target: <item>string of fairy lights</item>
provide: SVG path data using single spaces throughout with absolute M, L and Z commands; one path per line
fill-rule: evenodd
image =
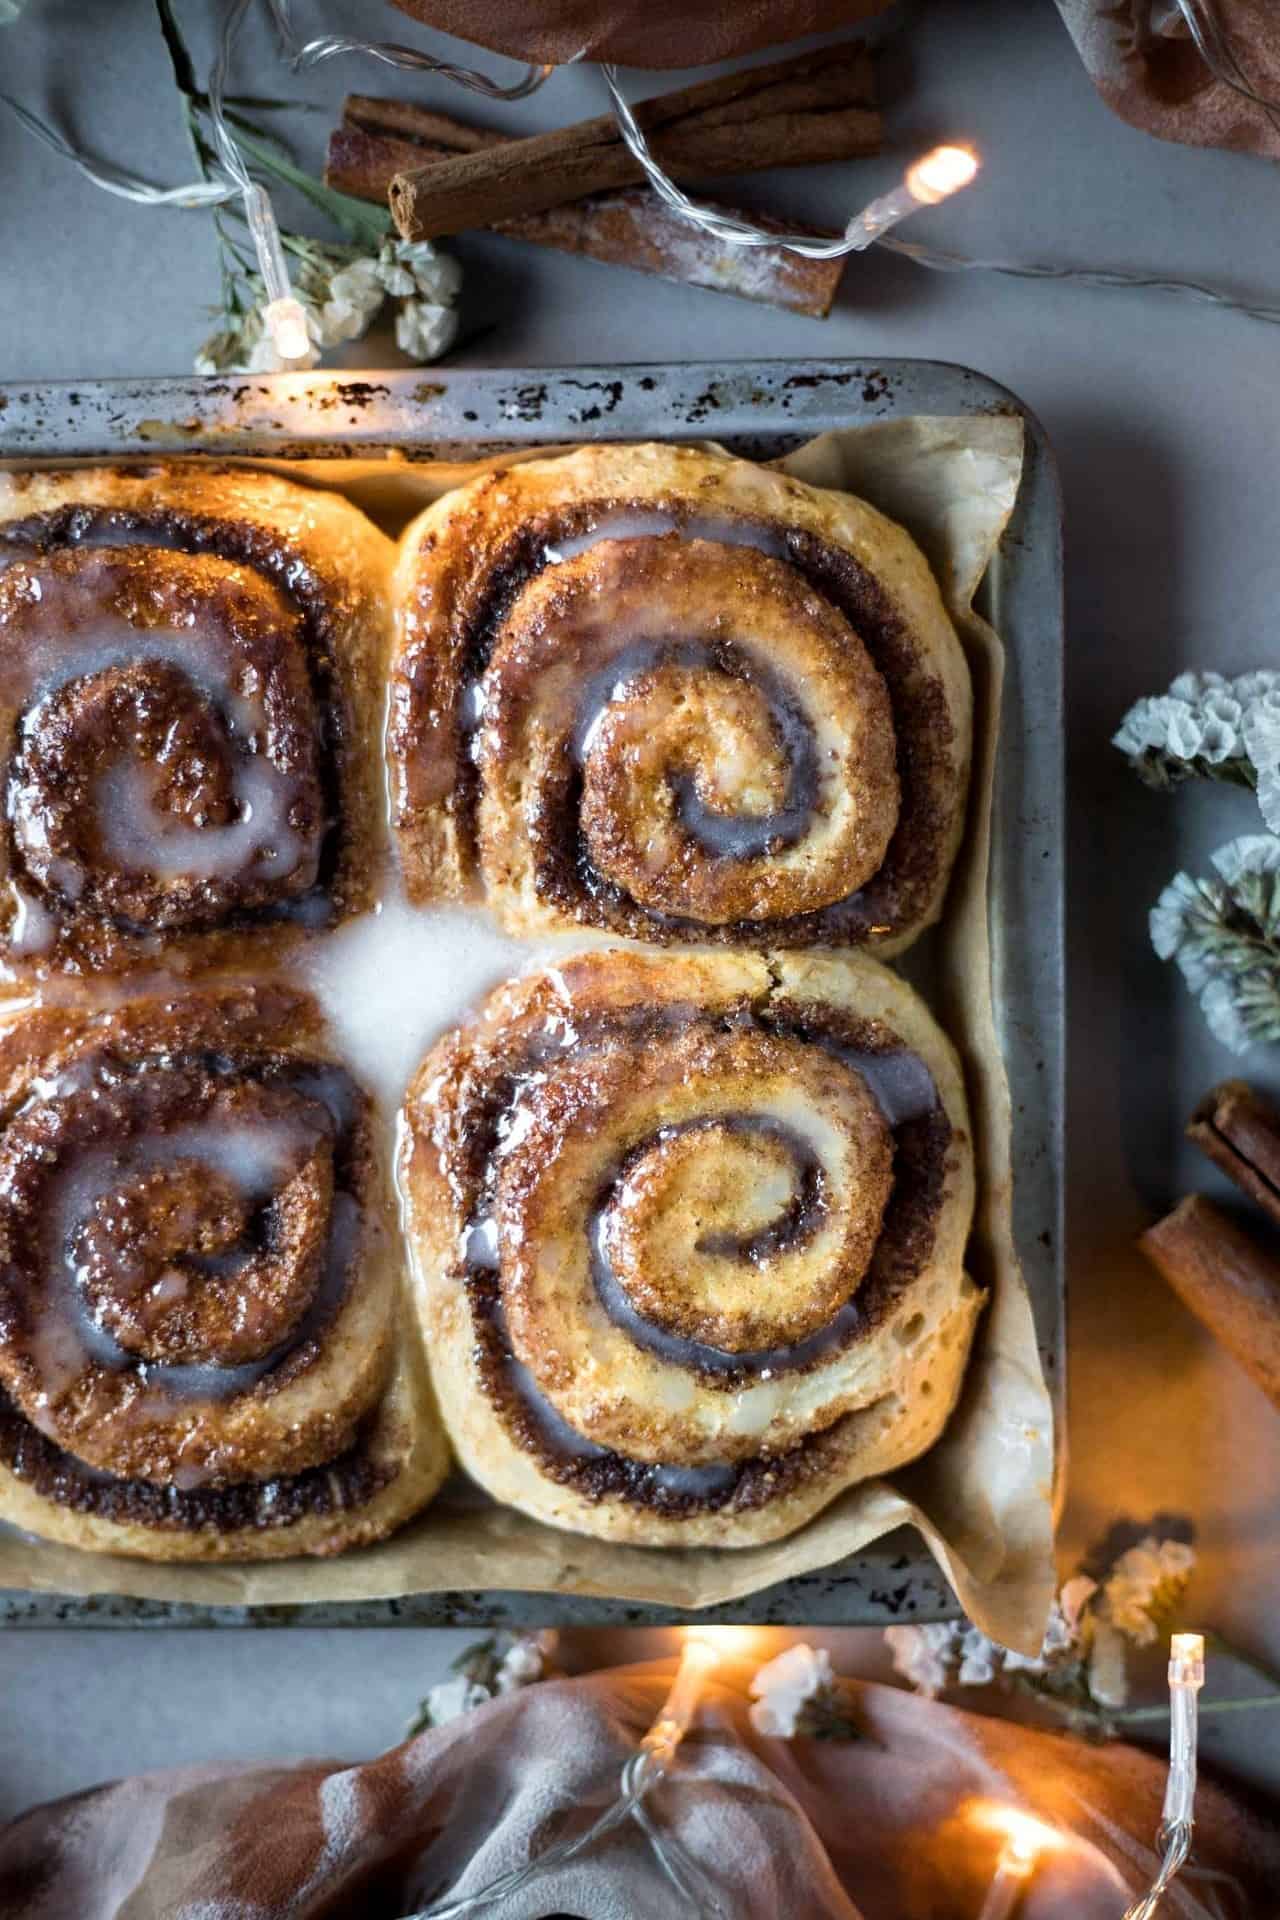
M 728 246 L 780 247 L 808 257 L 829 258 L 881 245 L 926 268 L 1065 280 L 1092 286 L 1143 288 L 1185 295 L 1268 322 L 1280 322 L 1280 307 L 1241 301 L 1215 286 L 1145 273 L 975 259 L 891 238 L 891 229 L 920 208 L 938 204 L 973 181 L 980 162 L 967 146 L 941 146 L 911 164 L 900 185 L 854 214 L 831 242 L 764 231 L 691 199 L 660 167 L 610 65 L 601 69 L 621 135 L 656 193 L 680 217 Z M 653 1810 L 654 1789 L 679 1778 L 675 1762 L 707 1681 L 720 1662 L 712 1628 L 686 1638 L 675 1681 L 658 1717 L 622 1770 L 617 1795 L 585 1831 L 551 1847 L 477 1892 L 436 1902 L 408 1920 L 458 1920 L 490 1910 L 537 1878 L 546 1877 L 597 1845 L 609 1833 L 631 1822 L 643 1833 L 657 1869 L 694 1912 L 715 1920 L 723 1911 L 705 1875 Z M 209 208 L 241 198 L 266 296 L 263 318 L 281 360 L 303 360 L 309 349 L 306 313 L 293 291 L 270 195 L 248 168 L 223 110 L 234 47 L 254 0 L 228 0 L 207 87 L 210 117 L 222 177 L 172 188 L 157 188 L 127 171 L 93 164 L 15 101 L 6 102 L 30 129 L 72 161 L 98 186 L 141 204 Z M 1204 1643 L 1200 1635 L 1180 1634 L 1173 1638 L 1170 1662 L 1170 1764 L 1158 1847 L 1160 1866 L 1148 1890 L 1127 1910 L 1122 1920 L 1151 1920 L 1192 1850 L 1196 1778 L 1197 1698 L 1204 1681 Z M 284 53 L 295 69 L 357 53 L 402 70 L 429 72 L 490 99 L 515 101 L 542 87 L 554 69 L 534 65 L 511 85 L 405 45 L 333 36 L 301 40 L 294 28 L 288 0 L 264 0 Z M 979 1920 L 1014 1920 L 1045 1852 L 1067 1843 L 1067 1836 L 1015 1808 L 996 1811 L 1005 1840 Z M 1193 42 L 1216 78 L 1264 112 L 1280 131 L 1280 106 L 1253 87 L 1210 0 L 1176 0 Z
M 972 182 L 978 171 L 978 157 L 966 146 L 941 146 L 910 165 L 900 185 L 852 216 L 838 237 L 824 242 L 809 235 L 768 232 L 693 199 L 661 168 L 620 85 L 616 67 L 605 64 L 600 69 L 622 138 L 657 195 L 678 217 L 729 247 L 774 247 L 812 258 L 831 258 L 879 246 L 916 265 L 939 272 L 980 272 L 1025 279 L 1048 279 L 1096 288 L 1143 290 L 1185 297 L 1264 322 L 1280 323 L 1280 306 L 1240 299 L 1223 288 L 1192 280 L 1129 268 L 1090 268 L 1043 262 L 978 258 L 900 238 L 890 230 L 920 208 L 934 205 Z M 224 113 L 225 86 L 235 42 L 255 0 L 227 0 L 207 94 L 222 177 L 173 188 L 158 188 L 123 170 L 91 163 L 62 137 L 7 95 L 0 96 L 27 128 L 73 162 L 96 185 L 141 204 L 210 208 L 241 197 L 265 293 L 264 324 L 282 362 L 302 362 L 310 351 L 305 310 L 294 295 L 269 192 L 251 174 Z M 341 55 L 359 54 L 401 70 L 431 73 L 492 100 L 513 101 L 528 97 L 545 83 L 556 69 L 535 63 L 511 84 L 403 44 L 332 35 L 303 39 L 295 29 L 289 0 L 263 0 L 285 58 L 296 71 Z M 1175 0 L 1193 43 L 1218 82 L 1262 112 L 1280 132 L 1280 102 L 1267 97 L 1250 82 L 1212 0 Z
M 678 1792 L 681 1776 L 675 1764 L 681 1743 L 694 1723 L 705 1687 L 721 1666 L 734 1635 L 747 1630 L 707 1627 L 686 1632 L 673 1684 L 655 1720 L 621 1770 L 617 1793 L 584 1831 L 554 1843 L 480 1888 L 464 1894 L 445 1893 L 434 1903 L 405 1916 L 405 1920 L 462 1920 L 492 1912 L 532 1885 L 550 1879 L 630 1822 L 642 1832 L 656 1868 L 683 1902 L 691 1920 L 729 1920 L 716 1889 L 680 1841 L 670 1820 L 660 1821 L 653 1807 L 654 1790 L 664 1783 Z M 1119 1920 L 1154 1920 L 1166 1893 L 1191 1856 L 1197 1772 L 1198 1696 L 1205 1679 L 1204 1640 L 1200 1634 L 1180 1633 L 1172 1636 L 1168 1674 L 1170 1701 L 1170 1761 L 1160 1827 L 1155 1841 L 1160 1863 L 1149 1887 L 1127 1908 Z M 986 1800 L 974 1804 L 969 1815 L 976 1833 L 997 1834 L 1003 1842 L 978 1920 L 1016 1920 L 1044 1859 L 1081 1844 L 1071 1834 L 1014 1806 Z

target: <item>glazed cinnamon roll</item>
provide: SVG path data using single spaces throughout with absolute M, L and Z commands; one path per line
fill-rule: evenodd
M 284 986 L 233 986 L 170 1000 L 134 1000 L 107 1010 L 36 1008 L 9 1013 L 0 1032 L 0 1518 L 72 1545 L 169 1561 L 336 1552 L 383 1536 L 427 1501 L 446 1471 L 447 1450 L 407 1308 L 402 1255 L 368 1097 L 325 1050 L 316 1004 Z
M 261 954 L 291 932 L 327 926 L 366 905 L 384 828 L 379 741 L 390 628 L 387 593 L 393 547 L 349 502 L 260 473 L 194 465 L 0 475 L 0 764 L 4 825 L 0 862 L 0 967 L 13 974 L 114 971 L 162 958 L 168 967 Z
M 957 1397 L 981 1297 L 962 1265 L 974 1198 L 969 1120 L 957 1060 L 921 1002 L 896 976 L 864 957 L 593 950 L 507 984 L 428 1056 L 409 1091 L 400 1165 L 423 1326 L 443 1416 L 463 1466 L 498 1499 L 563 1528 L 644 1544 L 746 1546 L 786 1536 L 848 1487 L 920 1455 L 939 1434 Z
M 388 735 L 397 834 L 410 897 L 419 901 L 452 897 L 480 883 L 498 917 L 516 932 L 585 924 L 651 942 L 904 947 L 938 915 L 961 834 L 969 768 L 972 693 L 961 647 L 924 558 L 904 531 L 861 501 L 740 461 L 681 447 L 597 447 L 491 474 L 439 500 L 410 526 L 402 543 L 396 590 L 398 628 Z

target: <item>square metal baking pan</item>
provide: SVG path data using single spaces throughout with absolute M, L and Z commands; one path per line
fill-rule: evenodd
M 1063 1390 L 1062 1188 L 1063 1062 L 1062 512 L 1055 468 L 1041 427 L 1009 392 L 977 372 L 934 362 L 818 360 L 490 371 L 450 370 L 0 386 L 0 465 L 170 454 L 313 459 L 393 450 L 414 459 L 474 459 L 518 446 L 624 439 L 715 440 L 750 458 L 772 458 L 827 429 L 910 414 L 1018 413 L 1026 426 L 1026 458 L 1020 496 L 977 603 L 1005 641 L 1007 669 L 994 804 L 991 903 L 995 1004 L 1013 1100 L 1014 1224 L 1056 1415 L 1061 1478 Z M 0 1594 L 0 1622 L 12 1626 L 660 1624 L 689 1620 L 790 1624 L 881 1624 L 943 1617 L 958 1611 L 944 1579 L 916 1534 L 902 1531 L 847 1561 L 696 1614 L 548 1593 L 427 1594 L 395 1600 L 281 1608 L 200 1607 L 107 1596 L 79 1600 L 31 1593 Z

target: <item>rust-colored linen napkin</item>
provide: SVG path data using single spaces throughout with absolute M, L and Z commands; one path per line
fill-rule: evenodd
M 724 0 L 394 0 L 402 10 L 439 29 L 519 59 L 560 64 L 579 57 L 651 69 L 691 67 L 730 59 L 816 32 L 849 27 L 889 7 L 889 0 Z M 352 9 L 351 31 L 366 29 L 365 9 Z
M 0 1911 L 7 1920 L 359 1920 L 393 1920 L 442 1896 L 477 1890 L 562 1835 L 583 1829 L 613 1794 L 622 1765 L 655 1717 L 673 1673 L 669 1662 L 541 1684 L 498 1700 L 362 1766 L 316 1763 L 288 1769 L 205 1769 L 138 1777 L 32 1811 L 0 1835 Z M 715 1888 L 724 1916 L 755 1920 L 972 1920 L 981 1908 L 1003 1841 L 981 1818 L 984 1809 L 1020 1807 L 1061 1830 L 1061 1845 L 1043 1854 L 1019 1910 L 1020 1920 L 1115 1920 L 1150 1877 L 1165 1769 L 1154 1759 L 1125 1746 L 1100 1747 L 963 1713 L 892 1688 L 849 1682 L 848 1709 L 861 1737 L 849 1742 L 764 1740 L 748 1725 L 745 1666 L 714 1678 L 678 1759 L 679 1780 L 656 1789 L 651 1812 Z M 1280 1869 L 1280 1830 L 1202 1782 L 1194 1871 L 1180 1879 L 1166 1911 L 1173 1920 L 1273 1920 Z M 663 1879 L 638 1828 L 628 1825 L 595 1850 L 486 1910 L 496 1920 L 688 1920 L 688 1902 Z
M 1163 138 L 1196 145 L 1241 149 L 1280 156 L 1280 112 L 1273 117 L 1215 75 L 1196 46 L 1177 0 L 1057 0 L 1058 7 L 1095 84 L 1111 108 L 1132 125 Z M 1264 99 L 1280 100 L 1280 27 L 1275 0 L 1201 0 L 1201 13 L 1216 21 L 1228 58 L 1234 55 L 1242 79 Z

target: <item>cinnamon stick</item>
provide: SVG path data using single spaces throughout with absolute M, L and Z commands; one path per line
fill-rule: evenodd
M 1280 1406 L 1280 1261 L 1203 1195 L 1191 1195 L 1139 1238 L 1141 1250 L 1191 1311 L 1253 1379 L 1276 1407 Z
M 510 238 L 753 299 L 818 318 L 829 313 L 843 271 L 845 259 L 813 260 L 779 248 L 742 249 L 725 246 L 681 220 L 648 187 L 634 187 L 499 221 L 490 229 Z M 506 136 L 406 103 L 352 94 L 344 104 L 344 123 L 331 133 L 324 179 L 330 186 L 352 196 L 382 203 L 395 174 L 420 163 L 422 155 L 477 151 L 506 143 Z M 722 211 L 751 219 L 768 231 L 807 231 L 817 238 L 830 237 L 815 229 L 792 228 L 763 214 L 725 207 Z
M 1212 1089 L 1196 1109 L 1186 1131 L 1189 1138 L 1280 1226 L 1280 1110 L 1241 1080 L 1229 1080 Z
M 874 77 L 870 56 L 860 44 L 816 50 L 652 98 L 633 109 L 661 164 L 677 179 L 846 159 L 878 151 L 882 124 L 874 105 Z M 622 141 L 611 114 L 538 136 L 432 159 L 395 176 L 388 197 L 399 232 L 408 239 L 427 239 L 550 208 L 591 194 L 640 183 L 645 175 Z

